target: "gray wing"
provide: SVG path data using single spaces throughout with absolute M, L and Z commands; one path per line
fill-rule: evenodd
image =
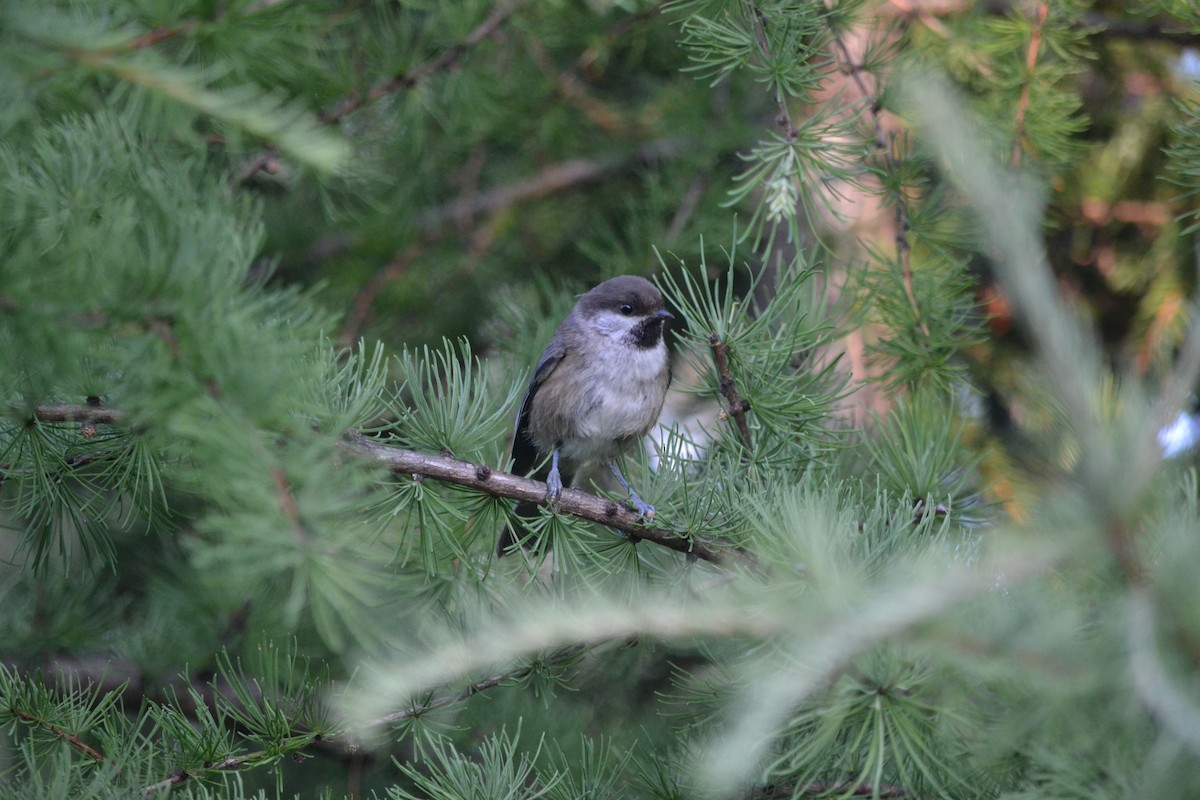
M 538 463 L 542 455 L 531 440 L 528 433 L 533 400 L 539 388 L 562 360 L 566 354 L 566 347 L 559 337 L 555 336 L 537 363 L 518 416 L 512 449 L 513 473 L 526 476 Z
M 529 438 L 528 431 L 533 399 L 540 386 L 561 362 L 567 351 L 559 338 L 555 337 L 544 352 L 536 365 L 518 416 L 512 448 L 512 473 L 527 476 L 537 467 L 543 456 Z M 528 549 L 537 545 L 527 529 L 520 521 L 514 521 L 511 528 L 508 524 L 501 530 L 497 544 L 497 555 L 502 556 L 520 540 Z M 517 517 L 536 517 L 538 504 L 522 501 L 517 503 L 514 509 Z

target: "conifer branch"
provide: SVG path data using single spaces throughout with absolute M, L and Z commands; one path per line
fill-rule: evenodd
M 1104 538 L 1122 578 L 1131 586 L 1140 586 L 1145 581 L 1145 570 L 1138 549 L 1136 532 L 1132 530 L 1122 521 L 1114 517 L 1108 521 L 1104 528 Z
M 271 471 L 273 481 L 275 486 L 281 509 L 288 521 L 299 544 L 304 545 L 311 543 L 313 537 L 313 533 L 302 517 L 299 506 L 288 482 L 286 474 L 282 468 L 275 466 Z
M 85 743 L 75 734 L 69 732 L 53 724 L 39 718 L 30 712 L 18 709 L 10 709 L 9 712 L 17 719 L 32 725 L 38 726 L 48 731 L 55 736 L 68 743 L 71 747 L 90 758 L 97 763 L 105 763 L 106 759 L 101 753 Z
M 743 800 L 772 800 L 779 798 L 812 797 L 825 797 L 830 796 L 883 798 L 890 799 L 912 797 L 911 792 L 905 787 L 887 784 L 876 785 L 849 781 L 816 781 L 800 787 L 788 785 L 760 787 L 742 795 Z
M 339 121 L 365 104 L 386 95 L 407 90 L 433 75 L 452 70 L 473 47 L 495 35 L 502 27 L 529 0 L 513 0 L 496 9 L 461 41 L 451 46 L 434 58 L 410 70 L 396 75 L 372 87 L 365 96 L 357 93 L 349 95 L 336 107 L 319 118 L 323 123 L 332 124 Z
M 592 94 L 572 68 L 557 73 L 553 64 L 545 49 L 539 42 L 529 42 L 530 52 L 542 73 L 555 83 L 557 92 L 564 102 L 578 110 L 596 127 L 606 132 L 616 134 L 632 134 L 637 126 L 629 121 L 623 114 Z
M 750 403 L 741 397 L 733 380 L 728 357 L 728 347 L 717 334 L 712 333 L 709 340 L 719 379 L 719 390 L 727 405 L 727 416 L 732 418 L 738 430 L 747 454 L 753 451 L 753 442 L 746 415 L 750 408 Z
M 48 41 L 49 46 L 56 46 L 72 61 L 123 83 L 135 86 L 273 143 L 272 150 L 284 150 L 321 171 L 332 172 L 349 159 L 350 149 L 346 142 L 320 125 L 320 120 L 310 116 L 298 104 L 288 104 L 252 85 L 218 88 L 211 84 L 210 76 L 196 68 L 173 65 L 152 49 L 143 48 L 132 57 L 112 51 L 87 49 L 82 43 Z
M 211 19 L 202 20 L 195 18 L 184 19 L 172 25 L 160 25 L 121 44 L 119 48 L 109 48 L 113 50 L 137 50 L 150 48 L 161 42 L 192 33 L 205 24 L 210 24 L 229 15 L 230 11 L 219 5 L 214 11 Z M 236 11 L 236 19 L 240 21 L 247 19 L 278 4 L 278 0 L 264 0 L 253 5 Z
M 143 795 L 150 795 L 156 792 L 168 789 L 200 776 L 205 773 L 237 770 L 247 763 L 268 757 L 267 751 L 257 751 L 229 757 L 193 770 L 180 769 L 169 777 L 156 783 L 143 787 L 141 791 Z
M 132 50 L 145 49 L 195 29 L 196 24 L 193 20 L 174 26 L 159 26 L 126 42 L 123 47 Z
M 784 137 L 789 144 L 795 142 L 798 137 L 798 132 L 792 123 L 785 96 L 777 86 L 773 92 L 773 98 L 778 112 L 776 123 L 784 130 Z M 766 33 L 768 22 L 766 15 L 757 5 L 753 7 L 753 31 L 756 43 L 765 62 L 770 63 L 772 56 Z
M 1044 25 L 1048 15 L 1048 4 L 1043 2 L 1038 8 L 1037 17 L 1031 31 L 1029 46 L 1027 50 L 1024 79 L 1016 110 L 1012 163 L 1013 168 L 1020 168 L 1023 150 L 1022 143 L 1025 127 L 1025 120 L 1029 104 L 1035 69 L 1038 61 Z
M 599 58 L 604 48 L 611 46 L 637 28 L 660 14 L 664 8 L 672 0 L 661 0 L 641 11 L 621 19 L 593 43 L 584 50 L 576 61 L 576 68 L 581 71 L 586 72 L 591 69 Z
M 370 725 L 389 725 L 413 718 L 468 700 L 478 694 L 522 680 L 547 667 L 562 665 L 590 650 L 593 645 L 573 643 L 521 667 L 472 682 L 456 692 L 444 694 L 376 719 Z M 147 795 L 174 787 L 208 773 L 237 770 L 269 756 L 268 752 L 260 750 L 231 756 L 206 765 L 179 769 L 167 777 L 141 789 L 142 794 Z M 105 756 L 82 741 L 79 737 L 24 710 L 14 709 L 10 712 L 17 720 L 46 729 L 97 763 L 106 763 Z M 126 707 L 145 701 L 144 689 L 147 681 L 136 665 L 119 664 L 117 671 L 132 678 L 106 691 L 118 693 Z M 319 745 L 320 749 L 344 754 L 358 751 L 360 744 L 340 731 L 331 731 L 312 741 L 309 745 Z M 113 672 L 113 659 L 104 658 L 101 673 L 77 664 L 69 667 L 69 672 L 87 684 L 100 685 L 105 677 Z M 194 694 L 209 697 L 214 685 L 192 680 Z M 63 672 L 64 667 L 57 662 L 51 669 L 55 672 Z
M 1130 593 L 1128 604 L 1127 641 L 1130 654 L 1130 666 L 1135 690 L 1142 704 L 1162 726 L 1173 734 L 1193 752 L 1200 752 L 1200 707 L 1172 676 L 1159 653 L 1157 635 L 1160 625 L 1157 619 L 1153 592 L 1142 588 Z
M 1160 22 L 1152 20 L 1145 21 L 1139 20 L 1117 19 L 1098 13 L 1088 13 L 1083 15 L 1082 20 L 1074 24 L 1091 36 L 1097 38 L 1120 38 L 1138 41 L 1149 40 L 1163 41 L 1186 46 L 1200 45 L 1200 32 L 1166 27 Z
M 490 466 L 463 461 L 447 455 L 434 455 L 386 445 L 353 431 L 348 434 L 348 445 L 352 450 L 388 467 L 398 474 L 406 474 L 421 478 L 431 478 L 456 485 L 480 490 L 497 497 L 540 504 L 545 504 L 549 489 L 544 482 L 494 470 Z M 557 501 L 558 511 L 625 532 L 636 540 L 647 540 L 689 556 L 720 564 L 752 564 L 752 556 L 737 548 L 719 548 L 697 537 L 682 535 L 674 531 L 644 525 L 637 513 L 610 499 L 600 497 L 575 488 L 564 488 Z
M 509 672 L 496 674 L 472 683 L 455 694 L 446 694 L 389 714 L 367 725 L 369 727 L 393 724 L 407 719 L 416 718 L 435 710 L 469 699 L 479 693 L 526 678 L 539 669 L 564 663 L 587 651 L 591 646 L 584 644 L 573 644 L 550 654 L 545 658 Z
M 564 161 L 548 166 L 531 177 L 481 192 L 475 192 L 416 215 L 416 226 L 429 235 L 433 235 L 450 224 L 468 222 L 480 216 L 489 215 L 521 202 L 537 199 L 593 181 L 608 173 L 632 163 L 646 163 L 676 156 L 684 149 L 681 143 L 672 139 L 657 139 L 640 146 L 631 156 L 622 154 Z
M 549 490 L 544 482 L 496 471 L 489 467 L 459 460 L 447 455 L 433 455 L 382 444 L 352 430 L 348 435 L 348 445 L 356 453 L 368 456 L 398 473 L 423 476 L 453 484 L 481 490 L 495 496 L 540 504 L 545 502 Z M 558 509 L 562 512 L 622 531 L 639 540 L 647 540 L 689 556 L 720 564 L 752 564 L 751 555 L 737 548 L 721 548 L 696 537 L 683 535 L 671 530 L 646 526 L 635 512 L 614 501 L 569 487 L 559 496 Z M 58 404 L 38 408 L 37 419 L 53 422 L 93 421 L 102 424 L 117 424 L 125 418 L 125 413 L 118 410 L 89 405 Z M 303 527 L 290 492 L 281 474 L 276 476 L 281 505 L 288 517 Z
M 373 86 L 365 95 L 354 93 L 347 96 L 335 107 L 318 118 L 323 124 L 335 124 L 366 104 L 385 95 L 407 90 L 433 75 L 452 70 L 470 50 L 482 42 L 496 35 L 509 20 L 529 0 L 515 0 L 496 9 L 461 41 L 425 63 Z M 626 126 L 616 113 L 599 101 L 589 96 L 574 76 L 568 72 L 558 78 L 559 91 L 568 102 L 578 102 L 585 113 L 601 128 L 612 131 L 624 130 Z M 620 22 L 602 38 L 601 42 L 588 47 L 577 60 L 576 69 L 586 70 L 597 60 L 600 45 L 610 45 L 641 24 L 659 14 L 666 0 L 660 2 Z M 238 179 L 244 184 L 261 171 L 274 172 L 278 167 L 278 152 L 273 148 L 247 165 Z
M 682 234 L 686 226 L 695 214 L 708 184 L 708 178 L 703 174 L 699 174 L 691 182 L 663 235 L 663 244 L 665 248 L 674 244 Z
M 862 74 L 864 70 L 863 66 L 854 60 L 842 36 L 833 30 L 832 39 L 836 54 L 844 72 L 849 76 L 862 96 L 869 104 L 869 112 L 872 121 L 874 149 L 882 155 L 884 170 L 889 173 L 893 171 L 899 158 L 896 148 L 896 140 L 893 136 L 890 145 L 885 136 L 882 116 L 883 108 L 878 95 L 869 88 Z M 927 339 L 931 333 L 925 321 L 915 294 L 914 279 L 911 263 L 911 245 L 908 238 L 909 220 L 906 198 L 902 189 L 897 189 L 893 198 L 894 206 L 893 216 L 895 249 L 906 294 L 918 328 Z
M 110 425 L 122 424 L 128 415 L 123 411 L 90 403 L 86 405 L 70 404 L 52 404 L 40 406 L 34 411 L 34 418 L 40 422 L 51 423 L 61 423 L 74 422 Z
M 948 39 L 953 35 L 950 31 L 935 15 L 940 12 L 947 13 L 944 9 L 930 8 L 921 0 L 889 0 L 881 9 L 881 13 L 893 13 L 907 20 L 913 20 L 943 39 Z M 955 9 L 956 13 L 962 9 Z
M 634 163 L 642 163 L 675 156 L 681 151 L 681 144 L 672 140 L 664 139 L 650 142 L 637 149 L 632 158 L 621 155 L 564 161 L 549 165 L 531 177 L 481 192 L 471 191 L 443 205 L 416 214 L 416 226 L 421 232 L 421 240 L 398 253 L 356 293 L 349 313 L 338 337 L 339 343 L 347 347 L 357 341 L 362 327 L 370 318 L 374 300 L 386 286 L 402 277 L 415 260 L 424 255 L 428 245 L 440 241 L 451 226 L 471 224 L 481 216 L 493 218 L 515 205 L 540 199 L 596 181 L 609 173 Z M 484 235 L 478 238 L 471 250 L 479 252 L 490 240 L 485 227 Z M 335 247 L 339 250 L 346 246 L 347 242 L 336 242 Z
M 454 69 L 465 55 L 475 46 L 496 34 L 515 12 L 526 4 L 529 0 L 515 0 L 496 9 L 461 41 L 453 45 L 434 58 L 409 71 L 398 74 L 373 86 L 365 94 L 351 93 L 332 109 L 318 117 L 319 122 L 326 125 L 334 125 L 363 106 L 388 94 L 398 93 L 410 89 L 422 81 L 436 74 Z M 271 147 L 266 153 L 255 159 L 243 170 L 238 179 L 239 183 L 246 183 L 261 171 L 272 173 L 278 169 L 278 150 Z
M 359 339 L 362 327 L 371 318 L 373 305 L 376 298 L 383 289 L 403 276 L 414 261 L 421 257 L 426 251 L 425 243 L 419 242 L 396 254 L 393 258 L 356 292 L 349 311 L 338 337 L 339 346 L 349 349 Z
M 660 1 L 636 14 L 622 19 L 600 37 L 599 41 L 586 48 L 576 60 L 574 66 L 553 77 L 558 93 L 566 103 L 575 107 L 597 127 L 607 132 L 619 134 L 636 134 L 639 125 L 626 119 L 623 114 L 590 93 L 580 75 L 590 73 L 604 50 L 644 23 L 658 15 L 668 0 Z M 526 43 L 543 74 L 549 75 L 552 71 L 552 63 L 539 41 L 530 39 Z

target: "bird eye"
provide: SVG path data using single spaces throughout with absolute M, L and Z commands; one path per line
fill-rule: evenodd
M 629 304 L 620 304 L 619 310 L 622 315 L 628 316 L 633 313 L 633 307 Z

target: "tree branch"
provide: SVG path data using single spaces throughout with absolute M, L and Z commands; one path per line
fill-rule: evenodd
M 530 664 L 472 682 L 459 690 L 440 695 L 379 718 L 374 724 L 389 725 L 465 701 L 478 694 L 521 680 L 546 667 L 560 665 L 592 649 L 592 645 L 575 644 L 561 648 Z M 100 687 L 103 692 L 120 692 L 123 704 L 136 706 L 150 696 L 144 687 L 144 677 L 136 665 L 104 658 L 90 661 L 76 662 L 54 661 L 47 665 L 46 673 L 50 675 L 69 675 L 83 684 Z M 142 795 L 151 795 L 213 772 L 240 770 L 270 756 L 262 750 L 230 756 L 206 765 L 180 769 L 154 783 L 141 788 Z M 74 734 L 39 719 L 28 711 L 16 709 L 11 712 L 15 718 L 27 724 L 42 727 L 97 763 L 106 763 L 105 757 Z M 341 756 L 356 753 L 361 745 L 337 731 L 328 733 L 296 750 L 314 748 Z M 215 682 L 191 680 L 192 696 L 207 698 L 207 706 L 214 707 L 213 698 L 222 691 Z M 113 684 L 113 672 L 125 677 L 120 683 Z M 194 708 L 186 712 L 194 718 Z
M 191 771 L 180 769 L 169 777 L 154 784 L 148 785 L 142 788 L 142 794 L 147 795 L 176 786 L 188 780 L 209 772 L 239 770 L 244 764 L 269 757 L 267 751 L 257 751 L 228 757 L 222 760 Z
M 816 781 L 800 787 L 788 785 L 759 787 L 741 795 L 742 800 L 772 800 L 785 798 L 830 796 L 884 798 L 893 799 L 911 797 L 911 793 L 905 787 L 886 784 L 873 785 L 869 783 L 860 783 L 852 781 Z
M 419 213 L 415 219 L 415 225 L 429 237 L 450 224 L 464 224 L 480 216 L 491 214 L 520 202 L 541 198 L 594 180 L 633 161 L 648 162 L 677 155 L 683 146 L 677 141 L 668 139 L 658 139 L 639 147 L 632 158 L 622 155 L 563 161 L 546 167 L 534 176 L 499 187 L 461 197 L 444 205 Z
M 338 339 L 340 345 L 348 347 L 356 340 L 363 325 L 371 317 L 374 300 L 387 285 L 401 278 L 413 263 L 424 255 L 428 246 L 444 238 L 448 230 L 455 230 L 474 223 L 480 217 L 489 217 L 494 220 L 507 209 L 521 203 L 540 199 L 596 181 L 613 171 L 640 162 L 644 163 L 676 155 L 683 148 L 680 143 L 667 139 L 648 142 L 632 155 L 614 155 L 564 161 L 549 165 L 533 176 L 480 192 L 470 191 L 447 203 L 418 213 L 415 218 L 415 226 L 421 232 L 418 241 L 398 253 L 386 264 L 357 292 Z M 320 260 L 354 245 L 354 241 L 345 236 L 319 243 L 312 249 L 322 251 L 311 260 Z M 488 246 L 495 231 L 485 225 L 472 244 L 471 253 L 480 253 Z
M 1151 40 L 1164 41 L 1186 46 L 1194 46 L 1200 44 L 1200 32 L 1165 27 L 1160 22 L 1111 18 L 1103 14 L 1095 13 L 1086 13 L 1077 25 L 1089 35 L 1098 38 L 1121 38 L 1135 40 Z
M 347 446 L 350 450 L 387 466 L 397 473 L 433 478 L 440 481 L 483 491 L 494 496 L 540 504 L 545 504 L 549 488 L 544 482 L 494 470 L 488 466 L 475 464 L 444 455 L 433 455 L 386 445 L 354 431 L 350 431 Z M 604 498 L 573 488 L 566 488 L 561 492 L 557 504 L 558 511 L 625 532 L 638 539 L 647 540 L 689 556 L 720 564 L 752 564 L 752 556 L 736 547 L 720 548 L 693 536 L 682 535 L 674 531 L 645 526 L 637 514 L 613 500 Z
M 1046 21 L 1049 9 L 1047 3 L 1043 3 L 1038 7 L 1037 15 L 1031 31 L 1029 44 L 1026 55 L 1025 73 L 1016 111 L 1012 163 L 1013 167 L 1020 167 L 1023 153 L 1022 141 L 1025 135 L 1025 121 L 1031 95 L 1031 91 L 1043 36 L 1043 27 Z
M 355 293 L 351 309 L 346 318 L 338 337 L 338 345 L 344 348 L 351 348 L 359 337 L 362 328 L 372 315 L 372 308 L 375 300 L 385 287 L 399 279 L 406 273 L 411 264 L 423 255 L 426 248 L 424 243 L 419 242 L 398 253 L 380 270 Z
M 753 8 L 754 22 L 753 30 L 756 42 L 763 60 L 764 66 L 771 67 L 772 55 L 766 33 L 768 18 L 756 4 Z M 777 110 L 776 122 L 783 130 L 786 141 L 790 144 L 795 142 L 798 136 L 798 132 L 792 123 L 785 96 L 779 88 L 775 87 L 772 94 Z
M 320 117 L 321 121 L 327 124 L 335 123 L 367 103 L 388 94 L 406 90 L 432 75 L 453 69 L 471 48 L 496 34 L 515 12 L 526 4 L 529 0 L 514 0 L 497 8 L 461 41 L 448 48 L 436 57 L 413 69 L 396 75 L 372 87 L 365 95 L 351 94 L 333 109 Z
M 740 396 L 732 377 L 728 356 L 728 346 L 714 332 L 710 337 L 710 344 L 718 374 L 720 393 L 727 403 L 727 416 L 733 419 L 741 438 L 747 454 L 753 452 L 753 441 L 746 417 L 746 413 L 750 408 L 750 404 Z
M 494 496 L 541 504 L 546 500 L 549 487 L 543 482 L 494 470 L 490 467 L 459 460 L 447 455 L 434 455 L 391 446 L 369 438 L 356 431 L 350 431 L 345 445 L 352 453 L 367 457 L 399 473 L 433 478 L 440 481 L 483 491 Z M 615 501 L 569 487 L 562 492 L 557 505 L 558 511 L 625 532 L 638 539 L 647 540 L 689 556 L 724 565 L 738 564 L 753 566 L 753 556 L 738 548 L 720 546 L 696 537 L 665 529 L 645 526 L 638 515 Z M 90 405 L 57 404 L 40 407 L 34 412 L 37 419 L 49 422 L 93 421 L 99 424 L 116 424 L 127 418 L 123 411 Z M 281 502 L 286 502 L 288 495 L 281 488 Z
M 23 710 L 15 709 L 10 711 L 13 717 L 25 723 L 43 728 L 69 744 L 75 749 L 97 763 L 105 763 L 106 759 L 102 754 L 82 741 L 78 736 L 39 718 L 33 714 Z
M 393 76 L 373 86 L 364 94 L 352 93 L 344 98 L 333 108 L 318 117 L 318 122 L 332 126 L 368 103 L 386 95 L 407 90 L 433 75 L 453 69 L 474 46 L 496 34 L 507 20 L 529 0 L 514 0 L 495 10 L 460 42 L 454 44 L 434 58 L 410 70 Z M 261 171 L 273 172 L 278 169 L 278 152 L 273 146 L 264 154 L 250 163 L 239 176 L 238 181 L 243 184 L 251 180 Z
M 389 714 L 375 721 L 377 725 L 386 725 L 417 717 L 430 712 L 468 699 L 480 693 L 527 677 L 542 667 L 558 665 L 586 652 L 591 646 L 583 644 L 574 644 L 561 649 L 534 663 L 508 672 L 494 675 L 472 683 L 455 694 L 446 694 Z
M 68 404 L 52 404 L 37 407 L 34 416 L 39 422 L 56 423 L 74 422 L 111 425 L 120 424 L 125 421 L 127 414 L 123 411 L 90 404 L 86 405 Z
M 894 135 L 890 145 L 885 137 L 882 114 L 883 108 L 877 94 L 869 88 L 863 76 L 864 68 L 853 57 L 842 36 L 837 31 L 832 31 L 832 42 L 843 71 L 849 76 L 864 99 L 868 101 L 873 131 L 873 147 L 882 157 L 884 169 L 891 173 L 899 159 L 899 153 L 894 151 L 896 141 Z M 928 338 L 931 332 L 924 319 L 915 293 L 913 272 L 911 264 L 911 245 L 908 238 L 909 222 L 906 197 L 902 188 L 897 188 L 894 198 L 894 210 L 893 215 L 896 256 L 900 268 L 906 294 L 919 330 Z

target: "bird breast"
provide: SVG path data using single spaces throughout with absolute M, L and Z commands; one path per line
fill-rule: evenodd
M 539 390 L 532 409 L 531 432 L 535 443 L 546 452 L 558 445 L 562 456 L 577 461 L 603 459 L 617 455 L 623 448 L 646 435 L 659 417 L 669 381 L 667 348 L 660 340 L 657 347 L 643 348 L 610 342 L 603 357 L 582 358 L 579 353 L 570 353 L 563 359 L 579 359 L 569 369 L 565 363 L 559 366 Z

